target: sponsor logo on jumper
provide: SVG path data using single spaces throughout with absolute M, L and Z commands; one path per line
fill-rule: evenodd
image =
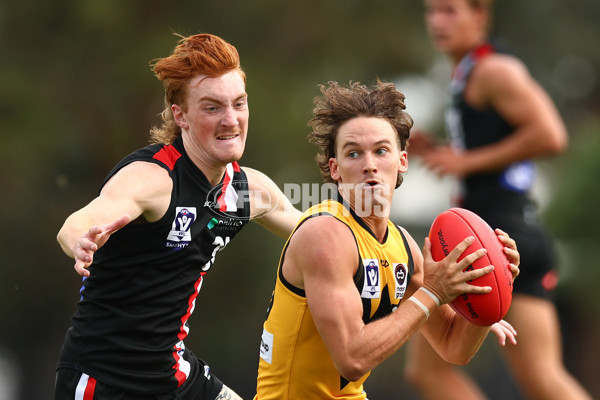
M 215 218 L 212 218 L 207 225 L 207 226 L 209 230 L 213 228 L 218 222 L 219 221 Z
M 212 229 L 216 227 L 229 230 L 235 230 L 239 227 L 243 225 L 243 220 L 231 218 L 225 220 L 214 218 L 212 218 L 207 225 L 208 229 Z
M 172 224 L 171 230 L 167 236 L 166 244 L 165 246 L 174 250 L 181 250 L 189 245 L 191 238 L 191 227 L 195 220 L 197 215 L 195 207 L 176 207 L 176 214 Z
M 365 298 L 374 299 L 380 297 L 379 259 L 363 259 L 364 271 L 364 279 L 363 288 L 361 293 L 361 297 Z
M 407 285 L 407 268 L 406 264 L 400 263 L 393 263 L 395 282 L 395 299 L 402 299 L 405 293 Z

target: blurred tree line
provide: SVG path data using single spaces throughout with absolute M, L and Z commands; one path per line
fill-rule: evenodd
M 436 58 L 424 30 L 421 1 L 366 0 L 309 0 L 293 2 L 270 0 L 215 2 L 204 1 L 106 0 L 85 2 L 72 0 L 34 1 L 3 0 L 0 4 L 0 122 L 1 184 L 7 195 L 0 197 L 0 398 L 36 400 L 52 398 L 56 359 L 78 297 L 80 281 L 54 239 L 66 216 L 87 203 L 95 195 L 104 176 L 120 158 L 147 143 L 149 127 L 156 123 L 163 106 L 162 84 L 152 76 L 148 61 L 168 55 L 178 39 L 172 33 L 189 34 L 207 32 L 219 35 L 238 47 L 246 73 L 251 113 L 249 138 L 242 163 L 268 173 L 279 184 L 321 181 L 311 146 L 306 141 L 313 97 L 318 94 L 317 84 L 331 80 L 372 82 L 378 77 L 384 80 L 425 73 Z M 503 0 L 496 5 L 495 33 L 505 38 L 555 100 L 569 127 L 572 146 L 568 153 L 551 163 L 551 182 L 556 193 L 544 216 L 559 240 L 564 274 L 557 296 L 565 322 L 565 345 L 568 367 L 599 397 L 600 387 L 595 376 L 600 365 L 592 355 L 600 353 L 600 297 L 596 288 L 600 275 L 594 255 L 600 240 L 595 224 L 600 222 L 598 182 L 600 171 L 599 105 L 600 27 L 600 2 L 593 0 L 529 0 Z M 283 242 L 252 225 L 224 250 L 199 297 L 187 345 L 212 365 L 217 374 L 247 398 L 252 398 L 258 355 L 258 342 L 265 310 L 273 285 L 275 268 Z M 375 398 L 411 398 L 412 393 L 401 380 L 401 361 L 393 361 L 399 370 L 391 379 L 373 377 L 379 388 L 366 386 Z

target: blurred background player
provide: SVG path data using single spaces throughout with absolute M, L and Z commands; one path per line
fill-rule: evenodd
M 503 348 L 503 352 L 514 378 L 525 396 L 532 399 L 591 399 L 587 393 L 563 366 L 559 322 L 556 310 L 547 293 L 556 285 L 555 264 L 551 239 L 538 221 L 534 204 L 528 195 L 534 181 L 533 158 L 561 153 L 567 146 L 567 135 L 565 127 L 549 96 L 532 78 L 523 64 L 515 57 L 502 53 L 488 38 L 492 0 L 425 0 L 425 21 L 435 48 L 447 54 L 453 67 L 451 90 L 452 101 L 446 117 L 451 146 L 439 146 L 426 136 L 415 134 L 411 139 L 410 153 L 420 155 L 425 166 L 440 176 L 448 175 L 458 178 L 461 186 L 456 204 L 478 214 L 494 227 L 499 227 L 516 240 L 521 257 L 521 274 L 515 282 L 512 305 L 506 317 L 518 332 L 518 345 Z M 421 336 L 415 335 L 409 349 L 405 376 L 426 399 L 484 399 L 484 395 L 474 382 L 462 371 L 444 362 Z

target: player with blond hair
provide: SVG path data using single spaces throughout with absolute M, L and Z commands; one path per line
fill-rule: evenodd
M 539 221 L 529 192 L 534 182 L 534 166 L 532 159 L 559 153 L 567 147 L 567 135 L 565 127 L 549 96 L 530 75 L 523 63 L 489 39 L 492 5 L 492 0 L 425 0 L 425 22 L 435 47 L 445 53 L 452 64 L 451 105 L 447 113 L 447 124 L 451 145 L 437 145 L 416 134 L 412 140 L 411 154 L 420 154 L 425 165 L 439 176 L 455 176 L 461 184 L 457 205 L 475 212 L 492 226 L 501 228 L 517 241 L 521 258 L 521 273 L 514 285 L 512 305 L 505 318 L 513 325 L 519 334 L 517 345 L 503 348 L 503 352 L 513 377 L 528 399 L 591 399 L 587 393 L 565 368 L 562 361 L 559 320 L 549 292 L 556 283 L 555 263 L 551 239 Z M 406 376 L 426 399 L 481 399 L 485 396 L 473 381 L 462 371 L 444 362 L 421 336 L 416 335 L 412 341 L 407 361 Z

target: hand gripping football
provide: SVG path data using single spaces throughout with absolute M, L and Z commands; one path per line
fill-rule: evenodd
M 463 253 L 458 261 L 481 248 L 485 248 L 487 253 L 464 270 L 481 269 L 489 265 L 494 265 L 494 271 L 467 283 L 478 286 L 492 286 L 492 292 L 485 294 L 462 294 L 455 298 L 450 304 L 455 311 L 473 323 L 482 326 L 489 326 L 501 320 L 507 312 L 510 306 L 512 298 L 512 274 L 509 266 L 509 262 L 503 251 L 503 246 L 490 226 L 476 214 L 463 208 L 452 208 L 438 215 L 432 224 L 429 234 L 432 256 L 435 261 L 440 261 L 467 237 L 472 236 L 476 239 Z

